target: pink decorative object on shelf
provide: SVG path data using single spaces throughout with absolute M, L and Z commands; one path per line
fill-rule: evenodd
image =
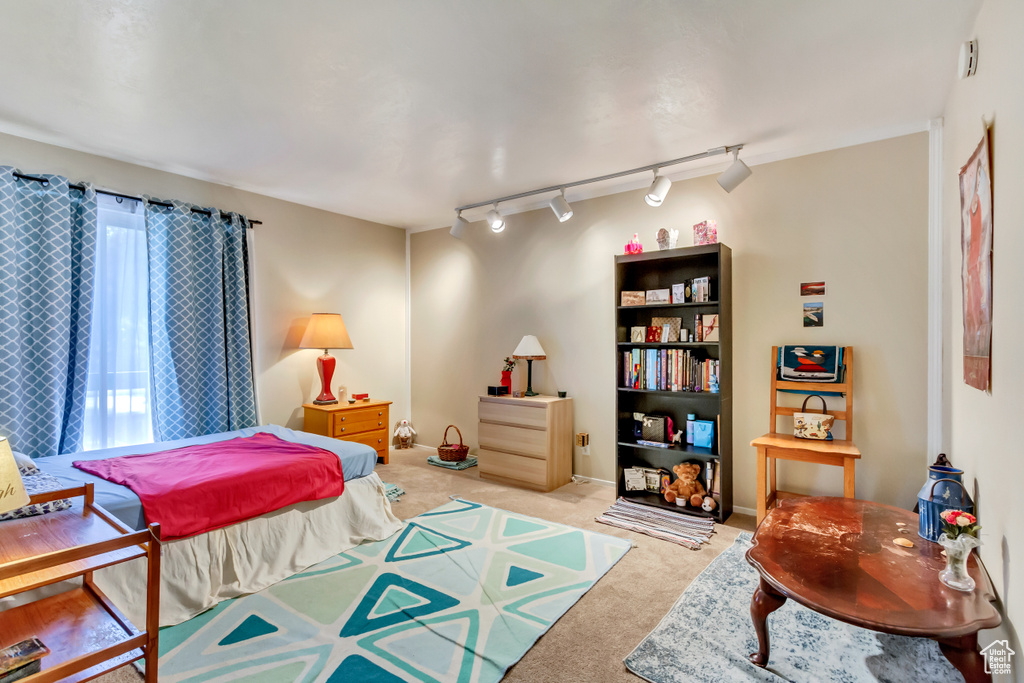
M 695 245 L 714 244 L 718 242 L 717 229 L 717 224 L 715 220 L 708 219 L 693 226 L 694 234 L 694 238 L 693 242 Z
M 625 250 L 625 254 L 639 254 L 643 252 L 643 247 L 640 241 L 637 233 L 634 233 L 633 239 L 626 243 L 624 250 Z

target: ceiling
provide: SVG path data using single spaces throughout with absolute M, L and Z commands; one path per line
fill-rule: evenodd
M 403 228 L 435 227 L 452 223 L 454 206 L 641 166 L 725 145 L 745 143 L 741 158 L 752 163 L 920 130 L 940 114 L 954 77 L 959 45 L 968 35 L 981 0 L 738 1 L 503 0 L 295 0 L 102 0 L 55 2 L 0 1 L 0 44 L 5 47 L 0 79 L 0 131 L 169 171 Z M 720 157 L 710 161 L 717 170 L 728 162 Z M 599 193 L 623 188 L 606 184 Z

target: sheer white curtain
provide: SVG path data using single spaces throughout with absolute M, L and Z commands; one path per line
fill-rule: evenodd
M 146 238 L 145 207 L 141 201 L 98 195 L 98 231 L 94 306 L 85 415 L 84 450 L 153 442 L 149 347 L 147 243 Z

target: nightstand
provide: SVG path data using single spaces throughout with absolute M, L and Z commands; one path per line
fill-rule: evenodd
M 547 492 L 569 483 L 572 477 L 573 419 L 573 399 L 538 395 L 524 398 L 479 396 L 478 461 L 480 477 Z
M 368 445 L 376 451 L 383 464 L 388 464 L 391 435 L 389 425 L 389 411 L 390 401 L 370 400 L 372 401 L 358 401 L 352 404 L 344 403 L 321 405 L 311 403 L 303 404 L 304 412 L 304 424 L 303 431 Z

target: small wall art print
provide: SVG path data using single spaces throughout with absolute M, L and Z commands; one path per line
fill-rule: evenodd
M 824 320 L 823 311 L 823 302 L 803 303 L 803 327 L 823 327 Z
M 800 284 L 800 296 L 825 296 L 826 292 L 826 288 L 824 280 L 817 282 L 808 282 Z
M 963 310 L 963 371 L 965 384 L 988 392 L 991 366 L 990 350 L 991 336 L 992 268 L 992 197 L 988 137 L 988 129 L 968 161 L 960 170 L 961 223 Z

